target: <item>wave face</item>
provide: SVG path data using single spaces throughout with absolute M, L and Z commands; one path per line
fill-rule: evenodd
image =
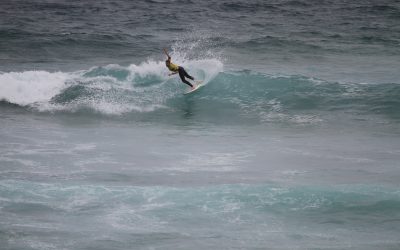
M 343 84 L 299 76 L 273 76 L 249 71 L 223 72 L 223 62 L 215 59 L 180 61 L 196 79 L 202 79 L 206 86 L 194 94 L 187 96 L 182 95 L 187 87 L 176 77 L 168 77 L 164 62 L 147 61 L 141 64 L 128 66 L 110 65 L 103 67 L 95 67 L 88 70 L 68 73 L 59 72 L 33 71 L 2 73 L 0 77 L 0 99 L 3 100 L 2 105 L 13 104 L 35 112 L 88 113 L 102 115 L 112 115 L 128 117 L 174 117 L 181 114 L 185 115 L 197 114 L 200 120 L 208 121 L 228 119 L 232 122 L 263 122 L 286 121 L 302 123 L 319 122 L 338 112 L 344 112 L 359 116 L 372 115 L 381 115 L 396 120 L 400 119 L 400 84 L 363 84 L 349 83 Z

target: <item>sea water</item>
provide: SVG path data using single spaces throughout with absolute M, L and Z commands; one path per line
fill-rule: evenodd
M 0 250 L 97 249 L 400 249 L 400 3 L 394 0 L 374 1 L 282 0 L 260 1 L 203 1 L 177 0 L 130 1 L 2 0 L 0 8 Z M 169 50 L 174 61 L 206 86 L 189 95 L 182 95 L 188 89 L 177 76 L 169 77 L 162 48 Z

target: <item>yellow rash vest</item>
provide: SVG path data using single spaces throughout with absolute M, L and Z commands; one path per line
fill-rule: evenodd
M 174 65 L 171 61 L 168 65 L 167 63 L 167 66 L 170 71 L 177 72 L 179 70 L 179 66 L 175 64 Z

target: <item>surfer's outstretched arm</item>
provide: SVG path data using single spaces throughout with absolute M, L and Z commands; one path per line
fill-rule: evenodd
M 178 73 L 179 72 L 173 72 L 171 73 L 167 74 L 170 76 Z
M 171 59 L 171 57 L 168 53 L 166 49 L 164 47 L 164 50 L 163 48 L 164 52 L 168 58 L 169 59 Z

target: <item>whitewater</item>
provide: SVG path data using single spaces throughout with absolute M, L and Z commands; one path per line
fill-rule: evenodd
M 294 1 L 290 0 L 250 1 L 89 1 L 6 0 L 0 2 L 0 250 L 179 249 L 399 249 L 400 215 L 400 60 L 400 7 L 398 1 Z M 168 76 L 163 48 L 170 52 L 174 63 L 182 66 L 197 80 L 202 80 L 205 86 L 192 94 L 184 95 L 188 87 L 176 76 Z
M 133 111 L 143 112 L 153 110 L 157 107 L 161 108 L 164 101 L 183 92 L 181 87 L 179 91 L 177 81 L 169 78 L 164 62 L 149 61 L 138 65 L 133 64 L 126 67 L 115 65 L 107 65 L 103 67 L 94 67 L 90 69 L 68 73 L 64 72 L 30 71 L 4 73 L 0 75 L 0 88 L 1 94 L 0 99 L 8 103 L 30 108 L 39 111 L 63 111 L 74 112 L 86 108 L 106 114 L 121 114 Z M 187 65 L 192 69 L 194 77 L 201 78 L 205 85 L 222 70 L 222 63 L 216 60 L 191 61 Z

